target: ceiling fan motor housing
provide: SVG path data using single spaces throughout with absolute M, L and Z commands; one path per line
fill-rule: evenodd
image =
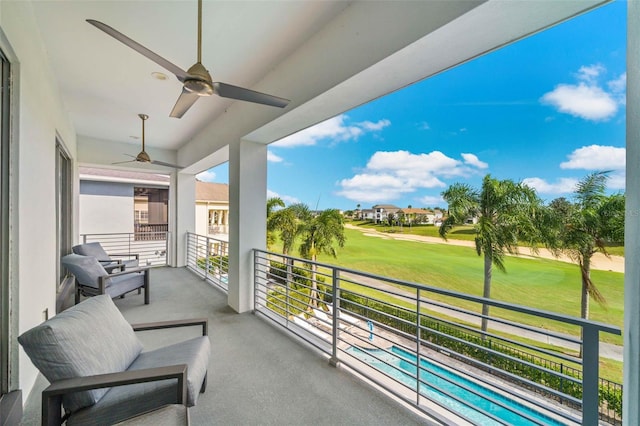
M 151 162 L 150 156 L 144 151 L 142 151 L 137 155 L 136 160 L 136 161 L 143 162 Z
M 185 89 L 201 96 L 211 96 L 214 92 L 212 84 L 212 79 L 209 73 L 203 65 L 199 62 L 190 67 L 187 72 L 190 77 L 184 80 L 184 85 Z

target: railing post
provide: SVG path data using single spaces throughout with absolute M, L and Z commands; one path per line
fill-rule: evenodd
M 85 244 L 87 243 L 87 234 L 83 234 L 82 237 L 82 241 L 83 239 L 82 243 Z
M 339 312 L 340 306 L 339 302 L 340 292 L 339 283 L 340 277 L 339 270 L 335 266 L 332 270 L 332 282 L 333 280 L 332 289 L 333 308 L 332 317 L 332 356 L 330 360 L 330 365 L 336 367 L 338 364 L 337 348 L 338 342 L 339 318 Z
M 292 283 L 293 279 L 293 259 L 283 256 L 283 263 L 286 267 L 285 290 L 285 302 L 286 308 L 287 318 L 291 315 L 290 306 L 291 302 L 290 297 L 290 287 Z
M 599 385 L 598 381 L 599 373 L 599 330 L 595 327 L 586 323 L 583 327 L 583 340 L 582 344 L 583 352 L 583 373 L 582 384 L 583 388 L 582 397 L 582 410 L 583 412 L 582 425 L 597 425 L 599 420 Z
M 205 242 L 205 275 L 204 280 L 206 281 L 208 278 L 208 274 L 210 266 L 210 251 L 209 253 L 210 248 L 210 244 L 209 237 L 206 237 Z
M 419 405 L 420 403 L 420 389 L 421 385 L 420 378 L 420 365 L 421 343 L 420 323 L 421 323 L 420 311 L 421 307 L 420 293 L 420 289 L 416 287 L 416 386 L 416 404 Z
M 165 256 L 165 266 L 168 266 L 170 258 L 169 253 L 169 249 L 170 245 L 169 240 L 171 237 L 171 235 L 168 230 L 166 231 L 165 232 L 165 252 L 164 250 Z

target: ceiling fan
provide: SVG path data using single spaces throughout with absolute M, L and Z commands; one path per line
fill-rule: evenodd
M 131 160 L 113 163 L 111 164 L 121 164 L 133 162 L 138 162 L 147 163 L 180 169 L 185 167 L 155 160 L 151 160 L 150 156 L 146 153 L 145 148 L 145 121 L 150 117 L 145 114 L 138 114 L 138 115 L 142 121 L 142 151 L 136 156 L 125 154 L 135 159 Z
M 288 104 L 289 100 L 244 88 L 220 82 L 213 82 L 211 76 L 201 62 L 202 34 L 202 0 L 198 0 L 198 31 L 197 62 L 186 71 L 177 66 L 106 24 L 92 19 L 87 19 L 88 22 L 156 63 L 174 74 L 183 85 L 182 91 L 169 116 L 180 119 L 199 97 L 215 94 L 222 97 L 245 101 L 283 108 Z

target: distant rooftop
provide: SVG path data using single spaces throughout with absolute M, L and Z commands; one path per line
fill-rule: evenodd
M 227 202 L 228 204 L 229 198 L 229 189 L 228 184 L 196 181 L 196 201 L 208 201 Z

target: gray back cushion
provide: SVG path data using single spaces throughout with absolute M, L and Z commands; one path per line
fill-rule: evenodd
M 101 295 L 90 298 L 26 332 L 17 338 L 33 363 L 46 378 L 51 383 L 64 379 L 123 371 L 127 369 L 138 356 L 143 348 L 130 325 L 125 319 L 108 295 Z M 67 410 L 73 412 L 96 403 L 108 390 L 108 388 L 75 393 L 64 397 L 63 403 Z
M 99 242 L 93 242 L 74 246 L 72 249 L 73 253 L 86 256 L 91 256 L 95 257 L 99 261 L 104 262 L 112 260 L 103 248 Z
M 98 277 L 109 275 L 104 268 L 95 257 L 76 254 L 70 254 L 63 257 L 62 260 L 63 265 L 74 275 L 80 284 L 93 287 L 98 288 Z

